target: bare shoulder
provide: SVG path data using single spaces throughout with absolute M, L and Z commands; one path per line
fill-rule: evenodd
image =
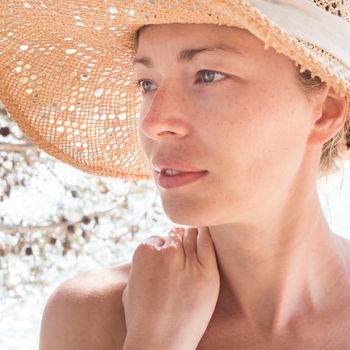
M 57 287 L 48 300 L 46 305 L 41 323 L 40 338 L 40 350 L 54 350 L 58 349 L 73 350 L 84 349 L 117 350 L 122 348 L 126 332 L 124 313 L 122 302 L 122 293 L 127 284 L 131 263 L 115 266 L 115 267 L 82 273 L 67 280 Z

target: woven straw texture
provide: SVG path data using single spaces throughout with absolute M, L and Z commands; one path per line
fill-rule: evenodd
M 148 162 L 139 145 L 138 128 L 141 95 L 134 78 L 132 64 L 135 53 L 133 38 L 134 32 L 144 25 L 166 23 L 207 23 L 240 27 L 248 30 L 278 52 L 286 55 L 334 87 L 343 95 L 350 97 L 350 68 L 319 48 L 289 35 L 269 20 L 244 0 L 218 1 L 168 1 L 74 0 L 8 0 L 0 2 L 0 97 L 12 117 L 31 141 L 48 153 L 61 160 L 89 173 L 128 179 L 152 179 Z M 348 1 L 340 0 L 336 1 L 314 0 L 314 4 L 350 23 L 350 6 Z

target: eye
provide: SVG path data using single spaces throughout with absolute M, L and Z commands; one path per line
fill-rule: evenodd
M 148 80 L 144 80 L 140 79 L 141 80 L 137 80 L 137 84 L 141 90 L 142 93 L 146 93 L 150 91 L 152 91 L 147 88 L 148 87 L 150 87 L 152 83 L 152 82 Z
M 224 77 L 228 76 L 227 75 L 223 73 L 215 71 L 207 70 L 202 70 L 198 72 L 200 76 L 204 78 L 203 84 L 204 83 L 216 82 L 212 79 L 214 79 L 216 75 L 220 75 Z M 140 79 L 141 80 L 137 80 L 137 84 L 143 94 L 145 94 L 151 91 L 153 90 L 149 89 L 151 87 L 152 83 L 150 80 L 146 80 Z M 199 80 L 195 81 L 198 82 L 198 81 Z
M 213 80 L 215 77 L 215 75 L 220 75 L 226 77 L 227 75 L 223 73 L 215 71 L 206 70 L 202 70 L 198 72 L 200 76 L 204 78 L 204 83 L 208 83 L 213 82 Z

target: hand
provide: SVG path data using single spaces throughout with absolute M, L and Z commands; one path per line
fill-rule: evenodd
M 196 228 L 192 227 L 185 230 L 170 231 L 169 237 L 152 236 L 138 246 L 134 252 L 128 283 L 123 293 L 122 300 L 124 308 L 127 331 L 127 339 L 136 339 L 146 348 L 146 344 L 153 348 L 174 349 L 195 349 L 203 335 L 214 311 L 218 297 L 220 285 L 220 281 L 214 245 L 207 227 Z

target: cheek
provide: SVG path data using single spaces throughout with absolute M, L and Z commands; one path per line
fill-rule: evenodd
M 229 178 L 242 179 L 241 183 L 247 183 L 242 180 L 249 179 L 256 182 L 271 183 L 281 180 L 281 176 L 291 176 L 297 169 L 301 161 L 307 136 L 307 129 L 302 117 L 303 113 L 302 105 L 293 104 L 288 101 L 284 103 L 278 103 L 274 100 L 260 99 L 253 100 L 242 98 L 224 102 L 220 108 L 208 110 L 207 120 L 210 120 L 210 114 L 217 117 L 210 121 L 210 126 L 205 130 L 207 139 L 211 140 L 209 154 L 213 154 L 214 167 L 227 174 L 233 174 Z

